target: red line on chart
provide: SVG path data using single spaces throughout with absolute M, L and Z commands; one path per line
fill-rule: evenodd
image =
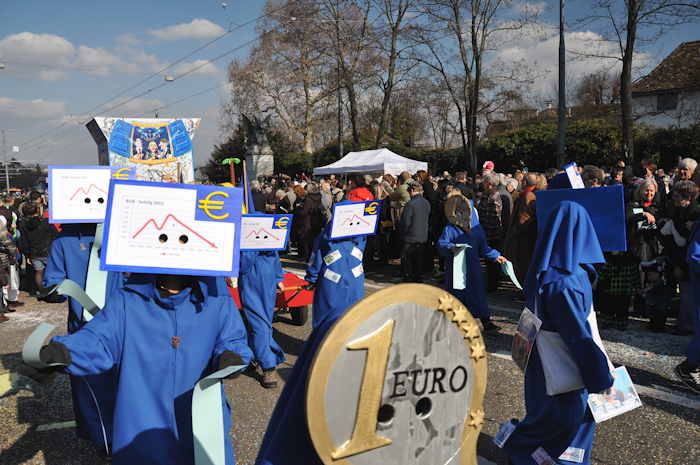
M 94 184 L 90 184 L 87 189 L 87 190 L 83 189 L 83 187 L 79 187 L 70 198 L 69 200 L 73 200 L 76 195 L 82 191 L 84 195 L 87 195 L 93 188 L 106 194 L 108 193 Z
M 271 237 L 276 240 L 279 240 L 279 238 L 273 235 L 273 234 L 262 228 L 259 230 L 254 230 L 249 233 L 247 237 L 248 238 L 249 238 L 254 235 L 258 235 L 262 233 L 265 233 Z
M 168 214 L 163 221 L 159 227 L 156 222 L 153 218 L 149 219 L 132 237 L 134 240 L 150 223 L 159 231 L 163 229 L 170 218 L 194 234 L 213 248 L 217 248 L 215 244 L 207 239 L 203 236 L 181 221 L 176 217 L 172 214 Z
M 345 220 L 342 224 L 345 225 L 353 220 L 353 219 L 357 219 L 363 222 L 367 225 L 371 224 L 360 217 L 356 215 L 353 215 L 353 216 Z

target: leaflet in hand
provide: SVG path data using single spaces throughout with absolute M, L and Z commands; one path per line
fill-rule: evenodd
M 589 394 L 588 403 L 597 424 L 642 406 L 642 403 L 627 370 L 625 366 L 620 366 L 613 371 L 614 383 L 607 394 Z
M 517 330 L 513 337 L 512 348 L 512 359 L 521 370 L 525 372 L 529 358 L 535 343 L 537 335 L 543 322 L 532 312 L 528 308 L 524 308 L 519 319 Z

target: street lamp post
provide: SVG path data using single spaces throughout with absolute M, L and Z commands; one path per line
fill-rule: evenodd
M 559 28 L 559 65 L 558 88 L 559 92 L 558 103 L 558 134 L 556 160 L 558 167 L 562 167 L 565 159 L 565 141 L 567 120 L 566 119 L 566 89 L 565 85 L 566 77 L 566 55 L 565 40 L 564 35 L 565 23 L 564 6 L 565 0 L 559 0 L 559 11 L 560 15 Z
M 4 160 L 5 176 L 6 190 L 9 194 L 10 185 L 9 178 L 9 173 L 8 156 L 6 140 L 6 133 L 9 129 L 0 128 L 0 131 L 2 134 L 3 160 Z

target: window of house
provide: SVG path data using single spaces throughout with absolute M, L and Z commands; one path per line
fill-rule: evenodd
M 657 95 L 657 111 L 662 112 L 667 111 L 676 110 L 678 103 L 678 93 L 665 93 Z

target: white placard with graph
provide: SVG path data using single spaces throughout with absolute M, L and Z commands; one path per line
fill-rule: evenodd
M 240 250 L 247 251 L 285 250 L 287 245 L 289 234 L 291 230 L 292 219 L 292 215 L 271 215 L 251 214 L 253 215 L 243 215 L 241 225 L 241 235 Z
M 344 202 L 334 205 L 331 228 L 331 239 L 337 239 L 356 236 L 370 235 L 375 234 L 382 202 L 375 200 L 370 201 L 352 202 Z
M 49 166 L 48 178 L 49 192 L 49 223 L 98 223 L 104 221 L 107 204 L 108 191 L 111 174 L 110 166 Z
M 214 186 L 155 183 L 132 181 L 113 181 L 110 187 L 110 198 L 107 214 L 104 245 L 106 252 L 102 254 L 102 268 L 107 270 L 157 273 L 230 276 L 238 274 L 238 246 L 242 197 L 240 189 Z

